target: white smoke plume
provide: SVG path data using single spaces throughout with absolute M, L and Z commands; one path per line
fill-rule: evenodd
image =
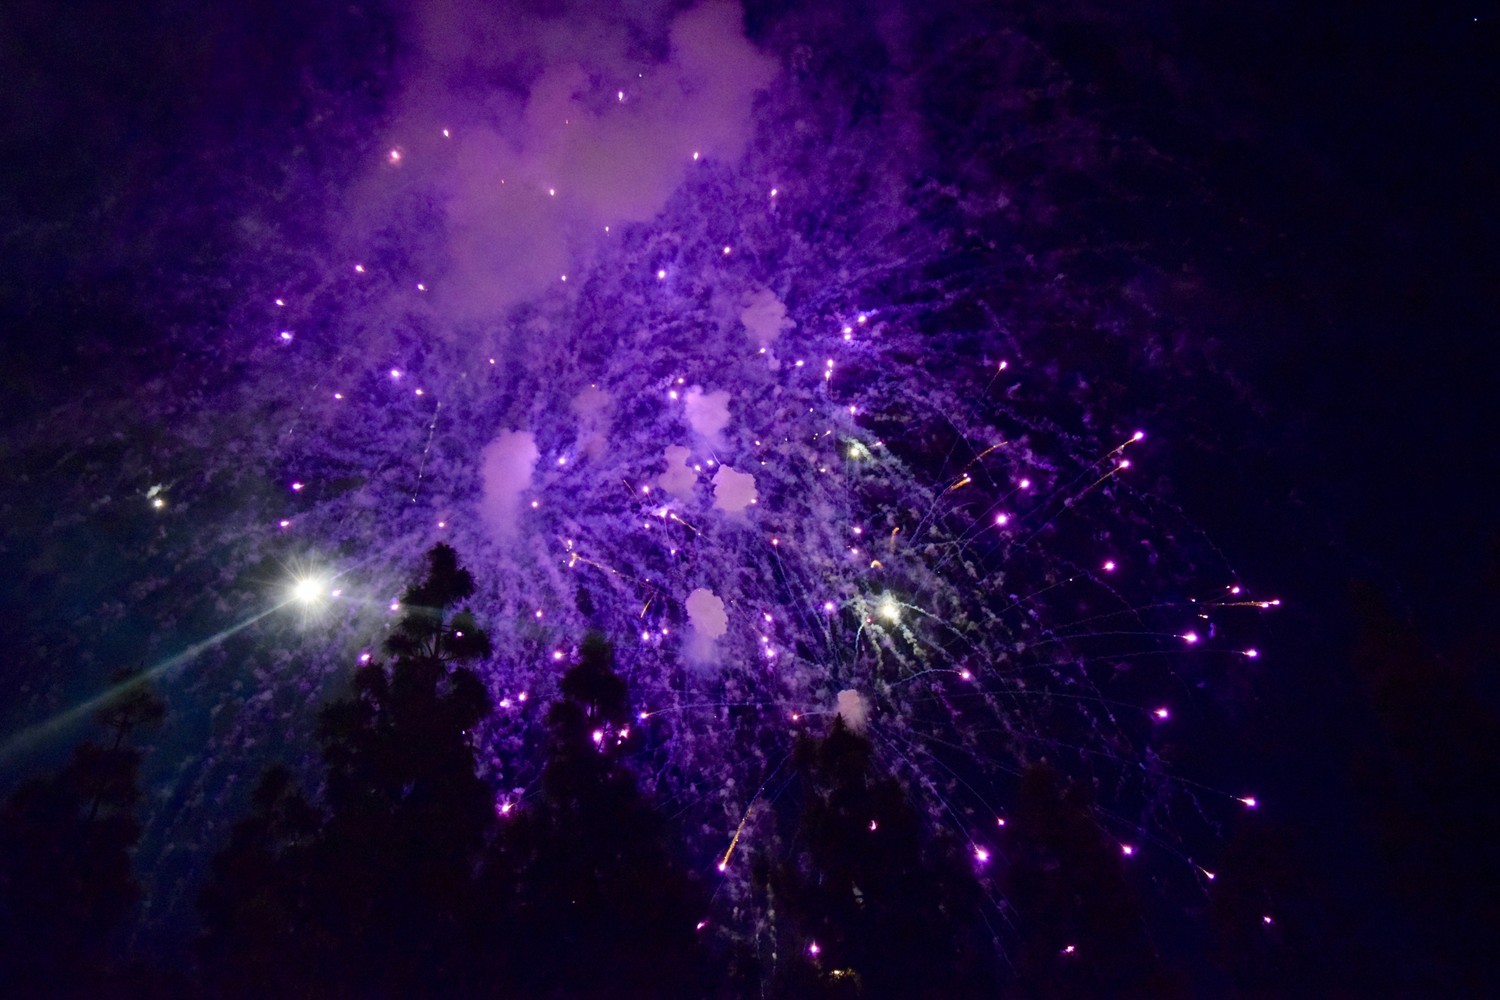
M 868 723 L 869 709 L 867 701 L 857 690 L 845 689 L 838 692 L 836 711 L 850 730 L 857 733 L 864 732 Z
M 720 466 L 713 479 L 715 500 L 714 507 L 732 515 L 743 515 L 749 506 L 755 503 L 757 499 L 756 483 L 753 475 L 739 472 L 727 466 Z
M 493 537 L 500 540 L 512 538 L 516 534 L 522 494 L 530 485 L 539 453 L 533 435 L 528 431 L 504 430 L 483 449 L 481 465 L 483 491 L 479 509 L 482 521 Z
M 714 0 L 673 15 L 672 5 L 651 3 L 518 5 L 462 0 L 427 0 L 414 13 L 417 43 L 405 56 L 404 87 L 387 138 L 392 154 L 357 187 L 350 210 L 355 240 L 379 230 L 412 205 L 433 206 L 443 267 L 432 279 L 433 301 L 450 316 L 493 315 L 559 285 L 563 274 L 586 262 L 592 242 L 605 237 L 604 226 L 651 220 L 698 162 L 738 160 L 751 134 L 754 96 L 775 78 L 779 67 L 745 38 L 739 4 Z
M 685 446 L 673 445 L 664 449 L 664 457 L 667 465 L 666 469 L 658 478 L 657 482 L 660 488 L 676 496 L 683 497 L 690 497 L 697 480 L 697 474 L 688 464 L 688 460 L 691 455 L 691 450 Z
M 721 434 L 730 421 L 728 392 L 723 390 L 704 392 L 701 386 L 694 385 L 689 388 L 684 396 L 685 415 L 693 431 L 712 445 L 721 444 Z

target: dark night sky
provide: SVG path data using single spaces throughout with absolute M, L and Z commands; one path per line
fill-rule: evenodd
M 1499 425 L 1500 179 L 1496 175 L 1500 8 L 1491 3 L 1097 2 L 948 5 L 980 31 L 1018 23 L 1087 91 L 1099 117 L 1186 166 L 1233 225 L 1195 235 L 1215 298 L 1185 296 L 1190 318 L 1250 402 L 1204 399 L 1185 420 L 1195 442 L 1169 457 L 1173 497 L 1255 583 L 1279 589 L 1292 608 L 1267 639 L 1282 665 L 1255 702 L 1264 731 L 1246 763 L 1312 827 L 1334 827 L 1347 817 L 1350 742 L 1367 741 L 1368 713 L 1347 667 L 1321 668 L 1346 656 L 1354 625 L 1347 596 L 1352 580 L 1370 580 L 1439 648 L 1479 641 L 1497 612 L 1496 429 Z M 227 235 L 211 213 L 160 213 L 161 202 L 209 204 L 252 188 L 268 161 L 254 152 L 309 110 L 298 101 L 307 73 L 355 107 L 380 108 L 390 96 L 378 54 L 395 46 L 381 20 L 262 3 L 209 12 L 200 3 L 66 4 L 16 0 L 0 16 L 0 66 L 6 67 L 0 119 L 0 310 L 5 438 L 24 438 L 31 415 L 104 375 L 90 366 L 98 344 L 109 342 L 114 365 L 153 367 L 153 322 L 174 279 L 160 272 L 166 258 L 183 271 L 211 276 Z M 1363 878 L 1373 850 L 1358 834 L 1326 834 L 1311 847 L 1352 909 L 1370 901 L 1367 931 L 1391 906 Z M 746 4 L 751 37 L 794 4 Z M 1500 688 L 1490 676 L 1475 688 L 1493 710 Z M 353 171 L 335 156 L 309 169 Z
M 1244 216 L 1253 246 L 1236 302 L 1210 321 L 1232 365 L 1266 404 L 1276 467 L 1319 530 L 1338 545 L 1334 559 L 1368 567 L 1440 635 L 1463 626 L 1493 532 L 1483 486 L 1494 459 L 1480 432 L 1493 422 L 1496 380 L 1485 360 L 1495 326 L 1493 132 L 1496 27 L 1487 4 L 1189 4 L 1143 2 L 1126 4 L 1017 4 L 995 16 L 1027 24 L 1123 130 L 1137 132 L 1199 173 L 1227 211 Z M 210 157 L 238 153 L 230 136 L 269 137 L 296 107 L 302 65 L 330 80 L 351 79 L 381 29 L 328 31 L 333 14 L 249 9 L 208 14 L 189 5 L 161 4 L 149 9 L 18 3 L 8 9 L 3 39 L 11 80 L 3 125 L 6 282 L 0 286 L 7 318 L 6 417 L 21 418 L 38 393 L 61 392 L 91 337 L 150 336 L 131 327 L 131 296 L 153 280 L 161 247 L 213 233 L 176 233 L 151 213 L 161 185 L 191 178 L 202 201 L 234 189 Z M 1246 482 L 1246 510 L 1258 509 L 1271 483 Z M 379 103 L 381 94 L 354 92 L 350 100 Z

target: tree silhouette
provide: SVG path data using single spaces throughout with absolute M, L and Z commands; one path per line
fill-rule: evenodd
M 263 775 L 252 797 L 250 814 L 234 826 L 228 846 L 213 861 L 211 877 L 198 899 L 206 931 L 199 945 L 208 990 L 216 997 L 335 995 L 337 983 L 326 981 L 319 959 L 332 949 L 327 938 L 332 929 L 313 925 L 308 895 L 317 885 L 313 867 L 319 863 L 322 814 L 302 796 L 290 771 L 277 765 Z
M 1020 931 L 1014 961 L 1022 994 L 1037 997 L 1156 997 L 1172 995 L 1171 985 L 1163 974 L 1136 899 L 1125 882 L 1118 848 L 1109 842 L 1092 817 L 1090 802 L 1075 786 L 1067 786 L 1055 769 L 1044 763 L 1030 766 L 1022 776 L 1019 805 L 1005 828 L 1006 892 Z
M 485 882 L 496 905 L 494 937 L 509 942 L 504 978 L 523 996 L 655 997 L 706 995 L 705 966 L 694 933 L 704 907 L 695 886 L 669 858 L 659 819 L 620 757 L 633 746 L 625 682 L 614 673 L 612 647 L 598 634 L 587 637 L 578 660 L 562 679 L 563 696 L 548 712 L 549 752 L 538 794 L 504 823 Z
M 0 809 L 0 996 L 97 996 L 110 991 L 110 935 L 140 898 L 140 888 L 132 869 L 131 853 L 141 833 L 134 811 L 140 796 L 138 781 L 141 753 L 129 740 L 139 728 L 159 724 L 166 708 L 138 672 L 116 676 L 115 689 L 96 719 L 109 733 L 104 743 L 84 742 L 61 772 L 24 783 Z
M 251 815 L 236 828 L 201 899 L 206 931 L 203 947 L 207 974 L 221 982 L 261 982 L 253 976 L 269 976 L 287 992 L 326 996 L 405 996 L 437 992 L 464 978 L 463 928 L 473 916 L 473 874 L 492 822 L 492 795 L 476 773 L 469 732 L 492 708 L 481 680 L 462 664 L 490 654 L 490 640 L 468 611 L 453 608 L 474 592 L 473 576 L 459 566 L 455 550 L 441 543 L 429 552 L 427 577 L 402 597 L 403 614 L 385 645 L 394 662 L 368 664 L 355 675 L 352 695 L 328 706 L 320 717 L 319 739 L 326 772 L 319 810 L 306 803 L 285 772 L 273 771 L 262 779 Z
M 802 739 L 794 753 L 803 790 L 793 856 L 763 874 L 778 913 L 777 948 L 780 959 L 772 979 L 777 995 L 890 998 L 994 996 L 998 986 L 992 938 L 985 931 L 980 911 L 981 895 L 968 861 L 951 842 L 929 835 L 923 819 L 894 778 L 877 776 L 869 741 L 836 718 L 826 739 Z
M 1445 995 L 1488 995 L 1496 989 L 1500 973 L 1489 957 L 1493 928 L 1500 925 L 1500 898 L 1493 889 L 1500 880 L 1500 808 L 1492 791 L 1500 782 L 1500 725 L 1491 688 L 1500 658 L 1492 617 L 1473 626 L 1452 651 L 1435 651 L 1412 622 L 1394 612 L 1376 588 L 1361 583 L 1352 593 L 1357 629 L 1352 659 L 1355 673 L 1375 718 L 1379 748 L 1360 761 L 1362 809 L 1376 835 L 1391 890 L 1410 923 L 1415 953 L 1431 958 L 1424 973 L 1426 988 Z M 1500 586 L 1489 598 L 1500 597 Z

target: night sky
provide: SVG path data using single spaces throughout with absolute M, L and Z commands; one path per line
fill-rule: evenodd
M 0 268 L 1 628 L 12 673 L 0 697 L 0 788 L 59 761 L 81 734 L 79 711 L 122 665 L 152 669 L 172 711 L 147 765 L 140 946 L 170 954 L 190 927 L 192 892 L 255 772 L 273 758 L 306 767 L 314 714 L 379 643 L 426 548 L 448 540 L 480 580 L 475 609 L 497 641 L 484 677 L 499 708 L 480 736 L 482 771 L 502 799 L 525 803 L 537 713 L 588 628 L 611 637 L 648 733 L 639 768 L 674 817 L 687 863 L 723 878 L 722 899 L 739 899 L 733 853 L 776 849 L 756 810 L 791 733 L 837 714 L 866 731 L 932 821 L 971 844 L 981 880 L 1021 762 L 1047 757 L 1092 785 L 1165 917 L 1158 944 L 1216 989 L 1193 926 L 1231 844 L 1257 822 L 1288 845 L 1277 947 L 1327 959 L 1312 992 L 1459 989 L 1464 951 L 1487 919 L 1434 857 L 1483 843 L 1497 816 L 1465 778 L 1493 766 L 1500 539 L 1496 524 L 1497 111 L 1500 11 L 1493 3 L 922 3 L 491 4 L 17 3 L 0 12 Z M 1424 651 L 1392 666 L 1397 635 Z

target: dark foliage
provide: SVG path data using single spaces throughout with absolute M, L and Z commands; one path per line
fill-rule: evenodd
M 250 814 L 235 826 L 228 845 L 214 861 L 211 878 L 198 903 L 208 932 L 201 942 L 207 984 L 219 996 L 302 995 L 318 979 L 318 958 L 331 947 L 309 927 L 305 912 L 319 859 L 318 842 L 322 816 L 297 789 L 290 771 L 275 766 L 264 774 L 252 798 Z
M 104 743 L 85 742 L 59 773 L 24 783 L 0 810 L 0 996 L 111 996 L 117 979 L 111 952 L 112 934 L 141 897 L 130 857 L 141 832 L 136 813 L 141 752 L 128 741 L 137 728 L 158 724 L 166 707 L 138 674 L 117 676 L 115 691 L 96 718 L 109 735 Z
M 1358 630 L 1352 661 L 1364 696 L 1376 720 L 1378 743 L 1358 764 L 1359 808 L 1379 837 L 1376 853 L 1393 896 L 1411 923 L 1414 943 L 1428 961 L 1428 989 L 1447 995 L 1487 995 L 1493 993 L 1500 975 L 1489 957 L 1495 927 L 1500 926 L 1500 847 L 1500 808 L 1493 791 L 1500 786 L 1500 724 L 1492 701 L 1485 700 L 1484 683 L 1494 677 L 1500 649 L 1493 626 L 1481 619 L 1458 649 L 1441 655 L 1370 586 L 1357 586 L 1353 594 Z M 1487 595 L 1492 605 L 1500 592 Z
M 428 577 L 404 595 L 405 614 L 386 645 L 395 661 L 360 669 L 352 695 L 325 708 L 319 728 L 326 776 L 319 802 L 308 802 L 286 769 L 273 769 L 261 779 L 249 815 L 236 826 L 199 901 L 206 931 L 199 945 L 206 984 L 215 995 L 350 997 L 492 995 L 501 990 L 527 996 L 693 996 L 702 995 L 706 969 L 693 933 L 704 906 L 694 885 L 670 860 L 659 820 L 619 756 L 630 747 L 626 685 L 614 672 L 612 647 L 592 635 L 562 682 L 563 698 L 548 711 L 549 753 L 539 793 L 499 821 L 494 794 L 477 775 L 468 733 L 492 708 L 479 679 L 461 663 L 490 654 L 490 641 L 469 614 L 451 608 L 473 592 L 473 580 L 446 545 L 430 553 Z
M 507 943 L 507 967 L 497 975 L 523 996 L 592 997 L 701 996 L 708 993 L 704 956 L 694 932 L 706 909 L 698 887 L 671 861 L 660 820 L 620 757 L 631 745 L 626 685 L 613 671 L 613 648 L 598 634 L 585 639 L 579 660 L 562 679 L 563 698 L 548 710 L 549 752 L 539 793 L 503 825 L 486 877 L 486 896 L 498 902 L 492 917 L 496 935 Z
M 472 877 L 491 819 L 491 793 L 477 775 L 468 731 L 490 712 L 490 700 L 477 676 L 460 664 L 489 654 L 491 642 L 467 612 L 451 612 L 451 605 L 472 594 L 474 583 L 450 547 L 440 544 L 430 552 L 427 578 L 404 595 L 405 613 L 386 645 L 395 662 L 365 666 L 354 678 L 352 695 L 325 708 L 319 738 L 327 771 L 320 809 L 308 804 L 285 771 L 273 770 L 260 781 L 251 815 L 237 826 L 200 901 L 206 932 L 201 944 L 206 976 L 224 993 L 341 996 L 410 996 L 444 991 L 459 978 L 461 930 L 473 916 Z
M 1014 912 L 1019 936 L 1013 958 L 1020 993 L 1034 997 L 1157 997 L 1174 995 L 1149 938 L 1141 909 L 1123 876 L 1120 852 L 1093 820 L 1090 802 L 1077 785 L 1069 785 L 1049 764 L 1032 765 L 1022 776 L 1018 807 L 1006 828 L 1004 881 L 1008 903 Z
M 966 859 L 952 842 L 930 838 L 926 825 L 894 778 L 877 776 L 869 742 L 836 718 L 831 733 L 821 741 L 804 740 L 795 751 L 803 792 L 795 855 L 765 876 L 775 911 L 781 916 L 776 935 L 779 958 L 773 978 L 779 996 L 903 998 L 994 996 L 998 988 L 995 943 L 981 919 L 981 893 Z

